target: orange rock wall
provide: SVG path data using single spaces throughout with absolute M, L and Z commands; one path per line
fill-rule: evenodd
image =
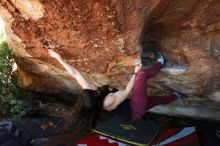
M 158 76 L 149 81 L 150 88 L 149 92 L 153 94 L 160 93 L 167 93 L 167 88 L 171 88 L 185 93 L 192 97 L 203 97 L 217 101 L 220 101 L 220 45 L 219 41 L 220 17 L 220 2 L 212 0 L 136 0 L 64 0 L 26 0 L 22 1 L 6 0 L 0 1 L 0 16 L 6 21 L 6 30 L 8 43 L 12 46 L 16 61 L 21 71 L 19 71 L 21 84 L 25 88 L 42 92 L 79 92 L 79 85 L 68 74 L 57 61 L 49 57 L 47 53 L 47 48 L 55 48 L 67 62 L 79 69 L 85 76 L 89 80 L 97 85 L 111 84 L 119 88 L 125 87 L 133 71 L 132 62 L 139 54 L 146 41 L 151 40 L 156 40 L 161 44 L 162 48 L 161 52 L 165 54 L 168 60 L 167 65 Z M 28 74 L 28 84 L 25 83 L 27 78 L 24 74 Z

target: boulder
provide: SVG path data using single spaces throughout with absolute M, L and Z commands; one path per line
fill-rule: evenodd
M 143 49 L 147 50 L 146 44 L 150 41 L 156 41 L 160 44 L 162 53 L 166 56 L 167 64 L 156 77 L 149 80 L 149 94 L 169 94 L 168 89 L 180 91 L 188 95 L 190 99 L 185 101 L 187 105 L 196 104 L 201 104 L 210 107 L 218 107 L 220 100 L 220 35 L 219 31 L 220 27 L 220 1 L 208 0 L 203 1 L 197 0 L 110 0 L 72 0 L 68 1 L 64 0 L 24 0 L 20 1 L 12 0 L 2 0 L 0 3 L 0 17 L 2 17 L 6 25 L 5 29 L 7 37 L 7 41 L 13 49 L 13 53 L 18 67 L 19 82 L 22 87 L 34 91 L 51 93 L 56 92 L 68 92 L 77 93 L 81 90 L 75 79 L 71 77 L 57 61 L 49 56 L 47 52 L 49 48 L 53 49 L 59 53 L 68 63 L 80 70 L 86 78 L 98 86 L 106 84 L 110 84 L 118 88 L 124 88 L 129 80 L 134 71 L 133 60 L 138 57 Z

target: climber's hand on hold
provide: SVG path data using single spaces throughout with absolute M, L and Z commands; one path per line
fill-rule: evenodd
M 140 70 L 142 66 L 141 62 L 140 64 L 139 64 L 135 66 L 135 70 L 134 73 L 137 74 Z
M 48 53 L 49 55 L 54 58 L 58 60 L 61 60 L 62 58 L 59 54 L 54 51 L 50 49 L 49 48 Z

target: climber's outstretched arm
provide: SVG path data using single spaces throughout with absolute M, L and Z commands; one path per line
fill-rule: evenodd
M 138 73 L 142 66 L 141 62 L 140 64 L 136 65 L 135 68 L 135 74 L 132 76 L 125 89 L 117 91 L 118 92 L 113 93 L 109 93 L 105 99 L 104 102 L 104 109 L 110 111 L 115 109 L 120 104 L 129 97 L 130 92 L 132 91 L 134 85 L 135 79 L 136 74 Z
M 70 74 L 71 75 L 74 77 L 83 89 L 87 89 L 96 90 L 96 87 L 88 82 L 87 81 L 83 76 L 77 69 L 70 65 L 62 59 L 62 58 L 59 54 L 54 51 L 50 49 L 48 51 L 49 55 L 59 61 L 59 62 Z

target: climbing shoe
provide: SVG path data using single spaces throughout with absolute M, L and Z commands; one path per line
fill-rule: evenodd
M 157 61 L 164 65 L 165 65 L 166 61 L 165 57 L 159 52 L 155 52 L 154 54 Z

